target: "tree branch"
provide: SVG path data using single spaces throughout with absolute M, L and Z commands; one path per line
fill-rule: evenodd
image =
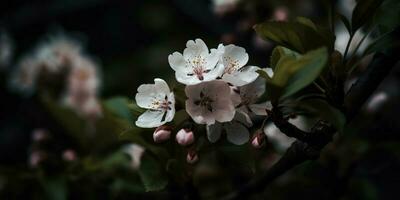
M 254 193 L 262 190 L 273 180 L 294 167 L 308 160 L 314 160 L 318 158 L 320 152 L 331 140 L 336 131 L 331 125 L 323 121 L 319 121 L 313 128 L 310 133 L 301 130 L 287 121 L 276 106 L 273 110 L 270 114 L 272 120 L 279 129 L 283 133 L 290 137 L 293 137 L 297 139 L 285 153 L 277 163 L 276 163 L 267 171 L 257 179 L 255 179 L 237 191 L 228 195 L 223 199 L 228 200 L 237 199 L 241 199 Z M 392 49 L 390 54 L 376 54 L 373 60 L 369 65 L 367 70 L 360 78 L 355 85 L 353 85 L 350 91 L 346 96 L 345 100 L 346 104 L 346 110 L 347 124 L 354 118 L 368 98 L 388 74 L 398 61 L 398 59 L 395 53 L 399 49 Z

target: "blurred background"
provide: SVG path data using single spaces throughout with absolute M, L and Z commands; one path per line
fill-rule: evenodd
M 0 70 L 1 76 L 0 103 L 0 199 L 143 199 L 215 199 L 234 190 L 270 167 L 293 141 L 282 134 L 275 127 L 268 127 L 268 144 L 259 151 L 247 145 L 238 147 L 223 143 L 213 152 L 204 151 L 196 165 L 174 163 L 168 159 L 166 170 L 157 170 L 168 183 L 165 188 L 156 186 L 152 189 L 147 184 L 149 177 L 141 171 L 159 165 L 164 169 L 164 162 L 150 159 L 140 164 L 141 156 L 147 147 L 120 141 L 113 128 L 100 120 L 107 120 L 107 109 L 118 115 L 124 115 L 115 104 L 133 101 L 138 85 L 145 83 L 151 83 L 155 77 L 162 78 L 172 83 L 175 77 L 167 61 L 168 55 L 176 51 L 182 52 L 188 40 L 202 38 L 210 48 L 216 48 L 219 43 L 234 44 L 245 48 L 250 56 L 249 64 L 267 68 L 274 44 L 258 37 L 252 28 L 254 24 L 269 20 L 287 21 L 298 16 L 308 17 L 318 24 L 328 26 L 328 7 L 325 1 L 310 0 L 110 0 L 16 0 L 3 2 L 0 11 Z M 400 185 L 399 100 L 400 68 L 397 64 L 368 102 L 354 122 L 327 147 L 318 161 L 308 162 L 290 171 L 275 181 L 262 194 L 255 194 L 251 199 L 290 199 L 297 198 L 330 199 L 396 199 L 399 195 L 397 189 Z M 338 21 L 336 25 L 336 49 L 343 53 L 348 36 L 343 25 Z M 387 19 L 388 24 L 400 23 L 399 3 L 394 0 L 387 0 L 382 10 L 393 9 L 392 17 Z M 350 18 L 355 2 L 350 0 L 333 1 L 337 11 Z M 60 120 L 59 109 L 66 109 L 81 119 Z M 348 79 L 348 86 L 361 74 L 371 57 Z M 79 133 L 71 136 L 70 132 L 79 132 L 77 126 L 87 134 L 81 142 Z M 152 147 L 151 130 L 144 139 Z M 372 33 L 365 42 L 375 39 Z M 62 104 L 68 107 L 57 108 Z M 130 126 L 134 123 L 133 117 Z

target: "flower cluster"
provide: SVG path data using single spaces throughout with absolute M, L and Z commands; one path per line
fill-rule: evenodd
M 42 85 L 45 91 L 49 87 L 54 86 L 61 82 L 62 88 L 67 88 L 56 96 L 61 95 L 61 101 L 67 106 L 71 108 L 84 117 L 92 120 L 101 115 L 101 107 L 98 99 L 99 77 L 98 66 L 93 60 L 83 53 L 83 50 L 80 44 L 73 40 L 63 36 L 59 36 L 52 39 L 41 44 L 30 54 L 21 59 L 11 79 L 11 83 L 14 88 L 26 94 L 32 93 L 35 90 L 43 90 Z M 60 91 L 57 87 L 56 92 Z
M 264 79 L 258 77 L 258 70 L 264 70 L 271 78 L 273 74 L 271 69 L 264 69 L 254 66 L 247 66 L 249 57 L 244 48 L 230 44 L 226 45 L 220 44 L 217 48 L 209 49 L 202 39 L 188 40 L 183 53 L 175 52 L 168 56 L 168 61 L 170 66 L 175 72 L 176 80 L 180 83 L 185 85 L 186 102 L 184 106 L 187 113 L 195 124 L 206 126 L 207 136 L 210 142 L 215 142 L 220 138 L 221 134 L 226 133 L 227 139 L 232 143 L 239 145 L 246 143 L 250 139 L 249 129 L 252 125 L 251 115 L 267 115 L 267 110 L 271 108 L 270 102 L 258 103 L 259 99 L 265 91 L 265 84 Z M 136 121 L 137 127 L 149 128 L 158 127 L 154 134 L 154 141 L 159 142 L 168 139 L 172 129 L 164 124 L 172 121 L 175 113 L 175 99 L 174 94 L 164 80 L 156 78 L 153 84 L 144 84 L 139 87 L 136 96 L 136 102 L 138 106 L 147 109 Z M 179 130 L 175 138 L 179 144 L 186 146 L 194 142 L 194 138 L 193 131 L 189 128 Z

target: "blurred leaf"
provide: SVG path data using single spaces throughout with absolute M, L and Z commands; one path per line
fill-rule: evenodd
M 309 114 L 313 116 L 324 120 L 332 124 L 337 130 L 342 131 L 346 121 L 344 114 L 340 111 L 334 107 L 330 105 L 327 101 L 321 99 L 317 99 L 313 98 L 315 99 L 309 99 L 301 101 L 297 103 L 296 104 L 296 110 L 299 111 Z
M 42 185 L 43 183 L 44 190 L 48 199 L 53 200 L 66 200 L 67 198 L 67 184 L 65 179 L 61 177 L 47 177 L 42 180 Z
M 374 17 L 374 22 L 378 27 L 382 35 L 383 34 L 390 32 L 394 29 L 397 28 L 400 24 L 400 11 L 399 13 L 400 7 L 400 1 L 398 0 L 385 0 L 378 9 Z
M 136 105 L 129 102 L 131 101 L 128 98 L 124 97 L 114 97 L 103 101 L 104 106 L 113 113 L 124 119 L 128 120 L 128 121 L 132 122 L 135 120 L 130 110 L 132 109 L 132 105 Z
M 145 153 L 142 158 L 140 167 L 139 171 L 139 175 L 143 183 L 146 190 L 147 191 L 158 191 L 164 189 L 167 185 L 168 184 L 168 180 L 162 168 L 161 169 L 161 164 L 154 158 L 150 155 Z
M 328 49 L 333 49 L 333 40 L 332 36 L 328 41 L 326 35 L 321 34 L 316 30 L 315 30 L 311 24 L 312 22 L 305 18 L 300 18 L 301 22 L 298 21 L 294 22 L 280 22 L 274 21 L 261 23 L 254 26 L 255 30 L 259 36 L 265 39 L 271 40 L 279 45 L 283 46 L 296 51 L 302 53 L 324 46 L 328 46 Z
M 316 26 L 310 19 L 303 17 L 298 17 L 297 16 L 296 21 L 309 27 L 317 31 L 317 27 Z
M 399 33 L 399 29 L 398 28 L 382 35 L 378 38 L 372 43 L 368 46 L 364 52 L 364 55 L 368 55 L 375 52 L 382 52 L 387 49 L 389 49 L 393 47 L 398 46 L 400 45 L 400 41 L 396 39 L 396 35 L 397 37 Z
M 271 83 L 273 85 L 277 88 L 272 91 L 275 94 L 272 94 L 273 100 L 277 100 L 277 98 L 284 98 L 289 96 L 297 92 L 305 87 L 311 83 L 319 76 L 323 69 L 327 64 L 328 57 L 328 53 L 326 48 L 321 48 L 316 50 L 309 52 L 297 58 L 290 56 L 285 56 L 281 58 L 277 64 Z
M 375 13 L 379 7 L 383 0 L 358 0 L 356 6 L 353 11 L 352 16 L 352 33 L 354 33 L 361 27 L 370 20 L 372 19 Z
M 352 32 L 352 30 L 350 22 L 345 16 L 339 13 L 337 13 L 337 17 L 342 21 L 349 34 L 353 33 Z

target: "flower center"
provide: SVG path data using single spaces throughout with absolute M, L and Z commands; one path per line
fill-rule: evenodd
M 211 112 L 213 111 L 212 104 L 214 101 L 213 99 L 203 94 L 205 93 L 201 92 L 200 93 L 200 100 L 196 100 L 194 103 L 195 105 L 200 106 L 205 108 L 209 111 Z
M 238 70 L 239 70 L 239 64 L 238 60 L 235 60 L 230 57 L 224 57 L 225 63 L 228 63 L 226 67 L 225 66 L 224 74 L 230 74 Z
M 191 60 L 192 61 L 188 60 L 187 62 L 192 68 L 192 73 L 189 73 L 186 75 L 191 76 L 196 75 L 199 80 L 204 80 L 204 73 L 207 73 L 211 71 L 204 68 L 206 67 L 204 67 L 206 63 L 205 59 L 200 56 L 196 56 L 196 57 Z
M 166 95 L 165 94 L 165 98 L 160 100 L 161 99 L 154 98 L 154 99 L 151 104 L 152 109 L 156 110 L 160 110 L 165 111 L 171 110 L 171 106 L 172 102 L 168 100 L 168 96 Z

